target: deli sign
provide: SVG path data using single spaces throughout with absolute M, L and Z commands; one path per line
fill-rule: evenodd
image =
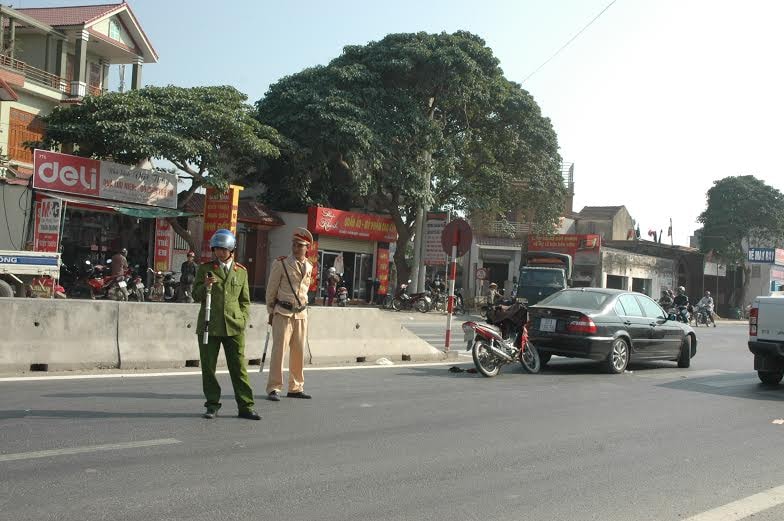
M 102 161 L 49 151 L 34 150 L 34 164 L 33 187 L 37 189 L 123 202 L 172 208 L 177 208 L 177 179 L 175 174 L 137 168 L 106 161 Z

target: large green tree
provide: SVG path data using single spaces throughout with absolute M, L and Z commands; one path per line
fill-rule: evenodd
M 157 158 L 171 162 L 180 177 L 190 180 L 190 186 L 179 194 L 178 207 L 183 208 L 199 188 L 206 186 L 225 187 L 229 182 L 251 180 L 258 175 L 265 160 L 279 156 L 279 137 L 275 130 L 259 122 L 253 107 L 247 103 L 247 96 L 230 86 L 217 86 L 186 88 L 173 86 L 151 87 L 120 93 L 110 93 L 99 96 L 87 96 L 80 104 L 61 106 L 45 117 L 46 131 L 42 147 L 52 149 L 65 145 L 74 145 L 73 154 L 100 159 L 108 159 L 127 164 L 135 164 L 146 158 Z M 195 240 L 172 218 L 174 229 L 195 249 Z
M 494 55 L 482 39 L 465 31 L 452 34 L 394 34 L 363 46 L 349 46 L 327 65 L 310 68 L 277 81 L 257 104 L 259 118 L 285 135 L 281 156 L 262 176 L 268 200 L 286 209 L 297 210 L 316 204 L 345 208 L 352 206 L 389 213 L 395 221 L 399 237 L 395 259 L 402 277 L 406 278 L 405 247 L 412 237 L 416 210 L 424 201 L 433 207 L 492 214 L 523 206 L 543 230 L 553 227 L 563 207 L 564 187 L 559 171 L 560 160 L 555 132 L 529 93 L 505 78 Z
M 703 239 L 700 246 L 704 252 L 713 251 L 730 264 L 743 264 L 745 259 L 743 246 L 779 246 L 784 238 L 784 194 L 752 175 L 726 177 L 716 181 L 707 193 L 707 207 L 697 219 L 703 224 Z

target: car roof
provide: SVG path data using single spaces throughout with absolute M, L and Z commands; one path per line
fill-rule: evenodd
M 612 289 L 608 288 L 586 287 L 580 287 L 578 288 L 567 288 L 561 291 L 588 291 L 610 295 L 618 295 L 628 293 L 635 293 L 627 290 Z

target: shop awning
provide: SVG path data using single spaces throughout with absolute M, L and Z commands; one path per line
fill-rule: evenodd
M 125 203 L 87 198 L 47 191 L 39 191 L 38 193 L 47 197 L 59 199 L 66 202 L 113 210 L 121 214 L 138 218 L 168 218 L 197 215 L 196 214 L 168 208 L 141 205 L 130 203 Z

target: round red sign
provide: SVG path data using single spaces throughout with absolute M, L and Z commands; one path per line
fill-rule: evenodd
M 443 250 L 447 255 L 451 255 L 453 245 L 457 245 L 457 257 L 461 257 L 467 253 L 472 243 L 472 231 L 468 222 L 463 219 L 456 219 L 449 222 L 445 227 L 441 236 L 441 242 Z

